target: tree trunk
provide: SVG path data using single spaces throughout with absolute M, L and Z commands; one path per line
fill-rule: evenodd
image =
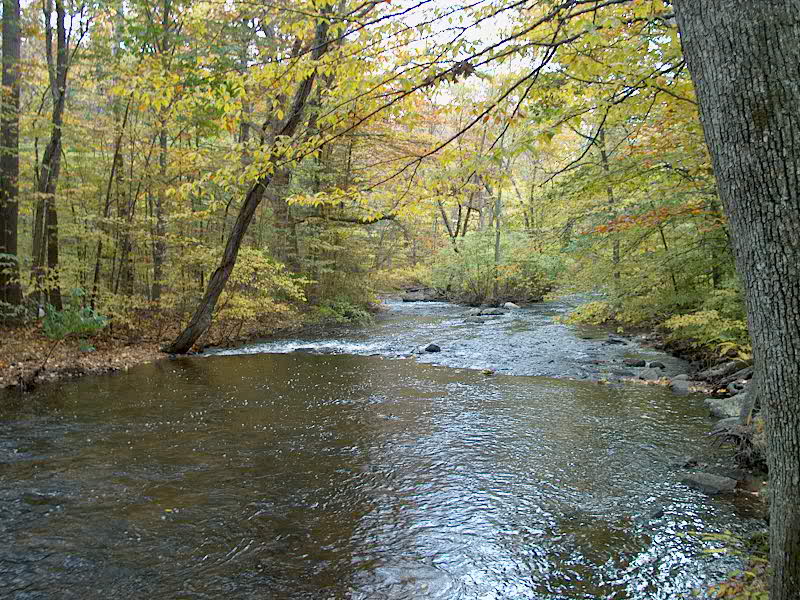
M 288 169 L 282 167 L 273 176 L 267 195 L 272 209 L 273 223 L 273 234 L 271 242 L 271 253 L 277 260 L 285 265 L 292 273 L 300 273 L 301 267 L 297 247 L 296 230 L 293 224 L 289 205 L 287 201 L 289 183 L 291 178 Z
M 493 302 L 500 302 L 499 293 L 499 271 L 501 259 L 501 223 L 502 201 L 502 186 L 498 186 L 498 190 L 495 202 L 494 213 L 495 230 L 494 251 L 493 295 Z
M 159 139 L 159 183 L 155 199 L 154 209 L 155 225 L 153 236 L 153 280 L 151 290 L 151 299 L 157 303 L 161 301 L 164 275 L 163 271 L 167 253 L 166 238 L 166 221 L 165 210 L 167 181 L 168 151 L 168 143 L 167 124 L 169 108 L 164 108 L 159 115 L 160 126 L 158 135 Z M 171 0 L 163 0 L 161 25 L 161 38 L 158 48 L 166 71 L 169 67 L 167 58 L 172 48 L 172 31 L 171 12 L 172 4 Z
M 153 279 L 151 291 L 151 297 L 156 303 L 160 302 L 163 284 L 163 269 L 166 259 L 166 224 L 164 211 L 165 197 L 167 182 L 167 155 L 168 147 L 167 143 L 166 116 L 164 115 L 161 122 L 161 127 L 159 131 L 159 169 L 160 179 L 154 205 L 155 228 L 153 234 Z
M 18 248 L 19 113 L 20 91 L 19 61 L 20 57 L 20 0 L 3 0 L 2 49 L 2 116 L 0 120 L 0 301 L 13 305 L 21 305 L 22 295 L 19 281 Z
M 605 141 L 605 131 L 602 127 L 598 133 L 596 142 L 599 149 L 601 160 L 601 164 L 606 180 L 606 193 L 609 210 L 612 219 L 616 219 L 616 201 L 613 188 L 610 177 L 611 173 L 608 154 Z M 614 269 L 614 279 L 619 280 L 621 276 L 619 268 L 620 258 L 620 241 L 618 235 L 613 234 L 612 249 L 612 262 Z
M 695 82 L 707 144 L 711 153 L 719 191 L 728 215 L 737 267 L 743 281 L 760 398 L 766 409 L 771 498 L 770 561 L 774 572 L 770 600 L 797 600 L 800 596 L 800 133 L 800 19 L 800 0 L 675 0 L 675 7 L 686 58 Z
M 59 267 L 58 220 L 55 198 L 61 165 L 62 132 L 66 95 L 66 87 L 69 59 L 68 39 L 66 33 L 66 17 L 63 0 L 55 0 L 56 20 L 56 55 L 54 64 L 52 53 L 52 30 L 50 23 L 52 12 L 52 4 L 47 0 L 44 5 L 44 15 L 48 63 L 50 76 L 50 85 L 53 104 L 51 123 L 51 136 L 43 154 L 37 191 L 42 199 L 40 228 L 38 239 L 39 246 L 35 248 L 34 277 L 38 286 L 42 285 L 42 277 L 43 265 L 46 259 L 48 275 L 52 280 L 46 284 L 46 295 L 41 288 L 38 289 L 40 301 L 45 294 L 49 302 L 58 310 L 62 310 L 62 304 L 58 272 Z
M 205 293 L 187 326 L 172 343 L 163 348 L 164 352 L 179 354 L 187 353 L 199 338 L 210 326 L 216 304 L 234 267 L 243 238 L 267 187 L 271 183 L 272 175 L 265 175 L 255 182 L 249 191 L 241 208 L 226 244 L 220 264 L 211 277 Z M 306 105 L 317 74 L 315 68 L 298 86 L 285 121 L 274 136 L 279 139 L 293 136 L 303 117 Z M 322 21 L 317 25 L 310 58 L 314 61 L 319 60 L 327 50 L 328 21 Z M 275 158 L 270 165 L 274 168 Z

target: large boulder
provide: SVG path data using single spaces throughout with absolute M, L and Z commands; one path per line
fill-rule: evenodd
M 669 386 L 672 392 L 678 395 L 687 395 L 691 393 L 693 389 L 691 389 L 693 382 L 686 379 L 671 379 Z
M 659 370 L 647 367 L 640 372 L 638 376 L 640 380 L 649 381 L 655 381 L 661 378 L 661 374 Z
M 520 306 L 512 302 L 506 302 L 503 306 L 504 309 L 511 310 L 518 309 L 521 307 Z
M 708 473 L 698 472 L 685 475 L 682 480 L 688 486 L 710 495 L 714 495 L 734 491 L 736 487 L 736 480 L 731 478 L 715 475 Z
M 705 399 L 704 403 L 709 409 L 712 416 L 720 419 L 736 417 L 740 417 L 742 403 L 745 399 L 743 394 L 728 398 L 709 398 Z
M 430 343 L 423 348 L 425 352 L 432 353 L 434 353 L 441 352 L 441 348 L 438 344 Z

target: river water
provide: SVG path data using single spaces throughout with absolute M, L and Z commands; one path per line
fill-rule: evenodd
M 210 356 L 160 361 L 117 376 L 93 377 L 42 388 L 35 397 L 4 411 L 0 420 L 0 597 L 19 599 L 444 599 L 497 600 L 528 599 L 673 599 L 722 576 L 737 563 L 702 552 L 712 544 L 699 534 L 750 528 L 750 507 L 737 496 L 710 498 L 684 487 L 674 463 L 690 456 L 712 463 L 721 457 L 707 442 L 708 418 L 698 399 L 674 396 L 661 387 L 594 383 L 593 378 L 613 379 L 624 355 L 663 359 L 674 372 L 685 365 L 632 345 L 603 345 L 601 332 L 572 330 L 551 320 L 568 307 L 556 302 L 511 313 L 483 325 L 462 323 L 460 308 L 442 304 L 410 305 L 391 303 L 375 325 L 323 337 L 269 342 Z M 443 352 L 406 358 L 413 347 L 426 342 L 439 342 Z

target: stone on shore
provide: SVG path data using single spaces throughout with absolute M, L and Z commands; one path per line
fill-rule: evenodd
M 709 398 L 705 399 L 704 403 L 709 409 L 712 416 L 720 419 L 725 418 L 740 417 L 742 403 L 745 395 L 741 395 L 728 398 Z
M 712 495 L 720 494 L 726 492 L 732 492 L 736 487 L 736 480 L 726 477 L 700 472 L 685 475 L 681 481 L 692 488 L 707 494 Z

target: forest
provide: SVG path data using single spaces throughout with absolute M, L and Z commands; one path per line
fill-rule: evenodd
M 383 296 L 421 288 L 440 298 L 473 306 L 539 302 L 545 297 L 578 293 L 592 296 L 568 320 L 631 330 L 658 330 L 672 346 L 711 363 L 722 357 L 752 361 L 754 353 L 728 219 L 700 118 L 701 107 L 679 34 L 680 3 L 666 0 L 478 0 L 446 3 L 433 0 L 200 0 L 43 0 L 29 3 L 3 0 L 0 202 L 0 335 L 40 349 L 44 340 L 74 339 L 70 353 L 152 344 L 173 355 L 241 341 L 308 324 L 367 321 Z
M 636 326 L 663 326 L 711 353 L 749 353 L 746 327 L 725 225 L 675 24 L 663 2 L 644 2 L 586 11 L 555 24 L 540 6 L 542 26 L 518 31 L 519 8 L 495 3 L 456 10 L 411 5 L 400 12 L 389 1 L 326 7 L 320 4 L 184 3 L 53 4 L 27 7 L 20 17 L 19 71 L 7 73 L 19 95 L 19 112 L 5 113 L 5 140 L 19 132 L 19 166 L 4 163 L 6 241 L 3 308 L 7 319 L 37 314 L 37 308 L 87 307 L 108 318 L 114 335 L 173 339 L 201 301 L 230 239 L 241 245 L 228 284 L 218 288 L 211 328 L 189 346 L 230 341 L 309 316 L 338 319 L 363 318 L 379 292 L 415 285 L 431 286 L 453 300 L 475 304 L 534 300 L 551 291 L 599 291 L 605 296 L 585 308 L 580 318 Z M 498 41 L 485 49 L 477 39 L 488 32 Z

